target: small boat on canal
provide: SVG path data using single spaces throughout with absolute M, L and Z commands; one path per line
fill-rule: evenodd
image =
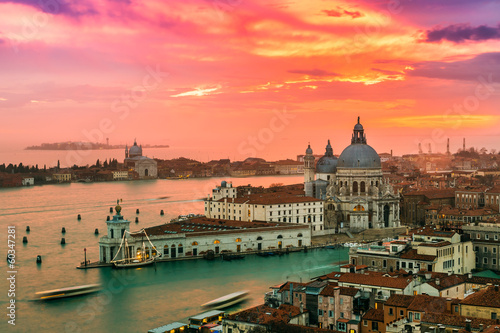
M 246 290 L 242 290 L 244 291 L 240 291 L 229 294 L 213 300 L 203 304 L 202 303 L 202 307 L 209 308 L 213 308 L 222 309 L 239 303 L 244 301 L 247 297 L 250 291 Z
M 99 291 L 101 288 L 101 284 L 91 284 L 87 285 L 69 287 L 51 290 L 37 292 L 35 295 L 35 300 L 47 300 L 63 298 L 76 296 L 83 295 Z

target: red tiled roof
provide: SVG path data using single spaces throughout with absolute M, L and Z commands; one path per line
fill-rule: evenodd
M 257 232 L 263 229 L 273 228 L 273 230 L 280 230 L 289 229 L 286 227 L 296 228 L 300 228 L 303 226 L 296 224 L 273 222 L 269 222 L 256 221 L 250 222 L 230 220 L 215 219 L 204 217 L 196 217 L 188 220 L 177 222 L 167 223 L 162 225 L 146 228 L 144 229 L 149 236 L 161 236 L 169 234 L 185 234 L 187 238 L 191 236 L 195 237 L 208 234 L 230 233 Z M 140 232 L 131 234 L 132 237 L 143 237 L 143 233 Z
M 290 291 L 290 286 L 293 285 L 293 290 L 297 290 L 299 286 L 300 287 L 303 287 L 307 284 L 303 283 L 295 282 L 290 282 L 288 281 L 280 287 L 279 292 L 288 291 Z
M 405 289 L 411 281 L 411 278 L 392 277 L 388 277 L 375 273 L 369 272 L 364 274 L 354 273 L 345 273 L 338 279 L 339 283 L 348 283 L 355 284 L 376 286 L 393 288 L 398 289 Z
M 370 308 L 363 316 L 362 320 L 368 320 L 380 322 L 384 322 L 384 312 L 383 308 L 376 309 L 374 308 Z
M 470 295 L 460 302 L 460 304 L 465 305 L 471 305 L 483 307 L 487 307 L 500 308 L 500 288 L 497 286 L 490 286 L 490 287 L 480 290 Z
M 408 234 L 405 233 L 399 234 L 405 236 L 410 236 L 410 238 L 413 234 L 415 237 L 420 236 L 425 236 L 444 237 L 451 238 L 456 233 L 452 231 L 447 231 L 437 230 L 436 231 L 435 226 L 431 226 L 427 225 L 427 226 L 421 228 L 413 229 L 408 231 Z
M 434 261 L 436 258 L 436 256 L 430 255 L 418 254 L 416 249 L 412 249 L 405 253 L 400 256 L 401 259 L 419 260 L 426 261 Z
M 278 191 L 280 192 L 258 193 L 249 195 L 237 198 L 234 198 L 234 203 L 243 203 L 263 205 L 285 204 L 294 203 L 316 202 L 320 202 L 322 200 L 312 197 L 308 197 L 301 195 L 297 195 L 297 193 L 291 193 L 286 192 Z M 219 202 L 224 202 L 226 199 L 228 203 L 233 202 L 233 198 L 222 198 L 216 201 Z
M 442 247 L 447 246 L 452 244 L 448 241 L 441 241 L 443 242 L 431 243 L 422 243 L 417 246 L 430 247 Z
M 227 317 L 227 319 L 237 321 L 256 324 L 266 325 L 277 322 L 282 323 L 288 323 L 290 319 L 297 316 L 301 314 L 300 309 L 301 308 L 286 304 L 282 304 L 279 308 L 272 308 L 265 305 L 261 305 L 232 314 Z M 304 311 L 308 311 L 305 308 Z
M 442 290 L 458 285 L 465 283 L 466 277 L 467 276 L 461 275 L 451 275 L 439 279 L 439 285 L 437 284 L 437 280 L 435 280 L 427 282 L 428 284 L 438 290 Z
M 446 299 L 439 297 L 432 296 L 426 295 L 416 295 L 411 303 L 408 307 L 408 310 L 414 311 L 427 312 L 442 313 L 447 311 Z
M 414 296 L 408 295 L 393 294 L 387 300 L 384 304 L 384 306 L 392 306 L 403 307 L 407 308 L 411 303 L 414 299 Z
M 406 193 L 404 196 L 424 196 L 430 199 L 447 198 L 454 198 L 455 196 L 455 189 L 435 189 L 431 190 L 418 190 Z
M 482 324 L 486 327 L 486 326 L 495 324 L 496 320 L 480 318 L 468 317 L 457 315 L 450 314 L 446 313 L 440 313 L 426 312 L 422 317 L 421 322 L 425 323 L 434 324 L 442 324 L 446 326 L 461 327 L 465 327 L 466 319 L 471 320 L 471 327 L 476 329 L 480 327 L 479 325 Z

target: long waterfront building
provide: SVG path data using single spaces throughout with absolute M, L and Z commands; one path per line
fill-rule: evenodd
M 107 222 L 107 235 L 100 238 L 99 242 L 100 250 L 100 262 L 106 263 L 124 258 L 125 252 L 130 256 L 136 256 L 142 253 L 147 257 L 161 255 L 161 259 L 183 258 L 200 256 L 211 250 L 216 254 L 226 251 L 237 253 L 264 250 L 274 250 L 307 246 L 311 246 L 311 232 L 308 224 L 293 224 L 287 223 L 255 221 L 251 223 L 240 221 L 202 217 L 196 217 L 182 221 L 168 223 L 144 229 L 144 232 L 130 233 L 130 221 L 126 220 L 120 213 L 121 207 L 117 206 L 113 219 Z M 128 248 L 123 250 L 124 246 L 119 250 L 124 234 L 127 241 Z

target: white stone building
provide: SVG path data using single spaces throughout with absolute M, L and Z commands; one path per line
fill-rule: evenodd
M 34 177 L 23 177 L 22 181 L 22 185 L 25 186 L 30 186 L 34 185 Z
M 248 222 L 257 221 L 280 222 L 304 224 L 310 226 L 313 234 L 323 233 L 324 227 L 324 206 L 322 200 L 310 197 L 300 196 L 283 192 L 259 193 L 237 198 L 230 198 L 224 197 L 217 200 L 213 198 L 209 198 L 205 200 L 205 216 L 211 218 L 217 218 Z
M 330 141 L 327 143 L 325 155 L 319 159 L 314 170 L 314 158 L 312 149 L 308 146 L 304 160 L 305 188 L 306 196 L 311 196 L 325 200 L 325 224 L 339 231 L 343 229 L 359 230 L 371 228 L 400 227 L 399 209 L 399 193 L 396 193 L 389 183 L 384 182 L 381 165 L 380 158 L 375 150 L 367 144 L 366 136 L 358 118 L 358 123 L 355 125 L 350 145 L 344 149 L 338 158 L 334 156 Z
M 146 257 L 161 253 L 161 259 L 183 258 L 201 256 L 212 250 L 216 255 L 224 251 L 233 253 L 266 250 L 275 250 L 307 246 L 311 246 L 311 234 L 309 225 L 303 225 L 283 223 L 255 221 L 250 223 L 231 220 L 215 219 L 204 217 L 196 217 L 182 221 L 169 223 L 144 229 L 151 241 L 151 245 L 143 232 L 128 234 L 130 221 L 125 220 L 120 214 L 121 206 L 116 206 L 117 213 L 112 220 L 106 222 L 108 231 L 106 236 L 101 237 L 99 241 L 100 251 L 100 262 L 108 263 L 114 258 L 118 260 L 123 258 L 123 250 L 118 251 L 123 235 L 126 235 L 129 253 L 134 256 L 144 251 Z
M 136 171 L 141 179 L 146 179 L 157 178 L 157 163 L 155 160 L 142 155 L 142 145 L 138 146 L 136 141 L 134 139 L 134 144 L 129 150 L 127 146 L 125 149 L 125 156 L 124 163 L 126 167 L 130 170 Z

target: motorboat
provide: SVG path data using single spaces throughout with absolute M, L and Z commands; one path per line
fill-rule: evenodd
M 247 297 L 249 293 L 249 291 L 247 290 L 243 290 L 226 295 L 213 300 L 203 304 L 202 303 L 202 307 L 209 308 L 213 308 L 222 309 L 239 303 L 244 301 Z
M 77 296 L 91 293 L 99 291 L 101 288 L 101 284 L 88 284 L 90 285 L 85 285 L 69 287 L 58 289 L 37 292 L 35 295 L 35 300 L 46 300 Z

